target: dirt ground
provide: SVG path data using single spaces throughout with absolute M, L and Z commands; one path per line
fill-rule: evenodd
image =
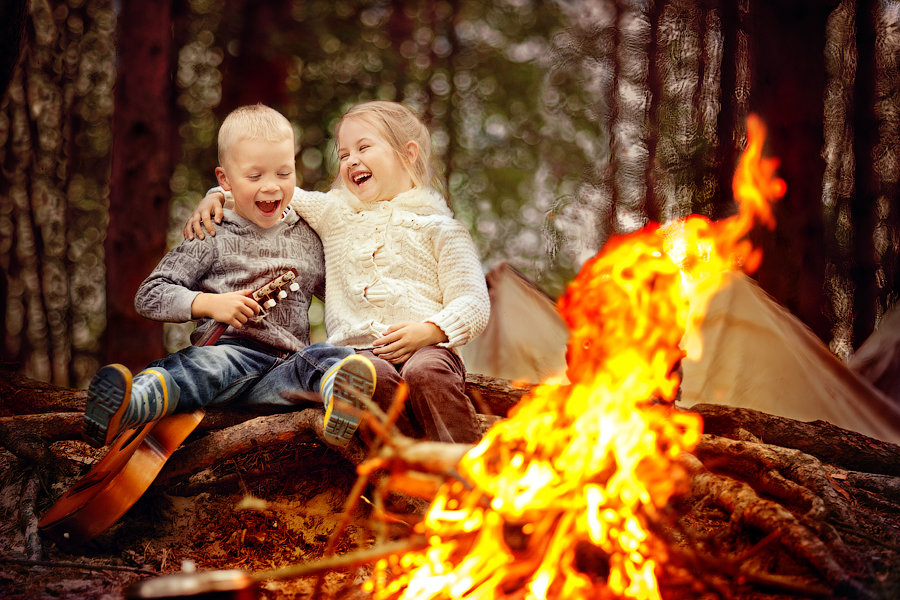
M 290 461 L 282 476 L 254 480 L 238 475 L 236 484 L 186 497 L 177 495 L 177 491 L 152 488 L 110 529 L 81 547 L 66 550 L 43 538 L 43 560 L 38 564 L 14 558 L 23 555 L 24 529 L 19 516 L 25 479 L 11 454 L 0 452 L 0 523 L 0 556 L 0 597 L 11 600 L 76 598 L 113 600 L 130 596 L 129 586 L 165 574 L 177 573 L 191 561 L 199 573 L 211 570 L 238 570 L 254 573 L 320 559 L 331 534 L 338 524 L 346 498 L 356 477 L 352 466 L 320 444 L 311 441 L 280 449 L 277 453 L 242 458 L 254 464 Z M 81 442 L 55 443 L 54 450 L 59 457 L 58 474 L 44 474 L 37 504 L 38 518 L 87 471 L 97 453 Z M 328 572 L 320 597 L 349 598 L 367 576 L 366 567 Z M 259 598 L 310 598 L 316 582 L 316 576 L 263 582 Z M 370 545 L 373 535 L 366 525 L 370 509 L 364 502 L 356 511 L 336 550 L 339 554 Z M 234 473 L 250 472 L 237 460 L 216 467 Z

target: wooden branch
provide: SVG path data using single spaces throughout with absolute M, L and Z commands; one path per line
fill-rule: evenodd
M 153 576 L 159 576 L 161 573 L 138 567 L 123 565 L 92 563 L 77 561 L 41 560 L 23 559 L 4 555 L 0 555 L 0 564 L 4 563 L 20 565 L 32 567 L 44 567 L 60 569 L 72 569 L 94 571 L 118 571 Z
M 0 405 L 0 416 L 4 416 L 58 412 L 83 412 L 86 405 L 87 391 L 58 386 L 26 377 L 18 373 L 15 365 L 7 363 L 0 363 L 0 398 L 4 399 Z
M 468 373 L 466 377 L 466 394 L 473 402 L 478 413 L 488 415 L 507 416 L 509 409 L 516 405 L 523 396 L 536 386 L 533 384 L 512 382 L 508 380 L 490 377 L 484 375 Z
M 329 556 L 303 564 L 289 566 L 253 574 L 253 580 L 258 581 L 289 579 L 320 573 L 335 569 L 371 563 L 385 557 L 421 549 L 427 547 L 427 540 L 422 536 L 414 535 L 406 540 L 387 543 L 337 556 Z
M 39 482 L 37 473 L 30 473 L 23 488 L 19 511 L 19 521 L 25 535 L 25 558 L 31 560 L 38 560 L 42 559 L 43 552 L 41 540 L 38 531 L 38 520 L 35 510 L 38 494 Z
M 702 415 L 704 419 L 704 432 L 740 439 L 740 430 L 746 430 L 767 444 L 797 449 L 814 456 L 825 462 L 851 470 L 900 476 L 900 446 L 878 440 L 850 430 L 843 429 L 825 421 L 802 422 L 750 409 L 708 404 L 698 404 L 689 409 Z
M 826 466 L 817 458 L 794 449 L 758 443 L 746 443 L 704 433 L 701 441 L 692 453 L 703 461 L 705 466 L 711 471 L 732 475 L 744 480 L 752 480 L 756 489 L 782 501 L 802 506 L 810 519 L 821 521 L 830 512 L 842 519 L 848 519 L 847 525 L 854 525 L 851 514 L 839 509 L 843 507 L 841 497 L 828 480 Z
M 467 452 L 473 448 L 474 444 L 451 443 L 417 440 L 405 437 L 399 437 L 392 446 L 383 446 L 371 465 L 380 467 L 394 462 L 401 463 L 404 469 L 441 475 L 454 474 L 459 461 Z
M 669 550 L 672 559 L 683 565 L 688 565 L 695 571 L 701 570 L 726 574 L 734 581 L 749 582 L 761 584 L 767 589 L 784 591 L 805 598 L 814 597 L 829 598 L 833 597 L 833 590 L 829 587 L 815 584 L 799 577 L 759 572 L 742 567 L 739 561 L 733 561 L 709 555 L 705 553 L 688 552 L 673 545 Z M 732 597 L 735 590 L 722 588 L 721 592 L 724 597 Z M 695 581 L 690 579 L 690 585 L 695 585 Z M 680 597 L 689 597 L 687 594 Z
M 153 485 L 167 485 L 173 481 L 239 455 L 275 445 L 282 445 L 302 439 L 323 439 L 322 409 L 306 409 L 302 411 L 257 417 L 219 431 L 214 431 L 199 439 L 188 443 L 175 452 L 155 481 Z M 364 454 L 357 441 L 340 451 L 357 464 L 362 461 Z

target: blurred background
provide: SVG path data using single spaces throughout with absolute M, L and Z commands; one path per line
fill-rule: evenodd
M 442 163 L 451 207 L 475 238 L 485 270 L 506 261 L 555 298 L 610 236 L 695 213 L 718 219 L 734 212 L 730 183 L 744 139 L 745 115 L 755 111 L 769 127 L 768 154 L 779 157 L 788 192 L 776 210 L 777 227 L 752 234 L 765 255 L 755 279 L 844 359 L 866 338 L 897 297 L 900 51 L 900 2 L 867 0 L 556 0 L 271 0 L 163 0 L 152 2 L 105 0 L 6 0 L 0 11 L 0 224 L 2 359 L 27 376 L 83 388 L 99 365 L 115 361 L 137 368 L 185 344 L 187 329 L 146 322 L 132 312 L 133 293 L 167 248 L 180 243 L 182 224 L 214 180 L 216 131 L 223 117 L 238 105 L 262 102 L 283 112 L 297 128 L 299 186 L 327 190 L 334 175 L 333 122 L 357 101 L 379 98 L 405 102 L 425 116 Z M 321 339 L 321 305 L 312 312 Z

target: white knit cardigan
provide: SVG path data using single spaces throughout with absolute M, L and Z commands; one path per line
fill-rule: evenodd
M 326 267 L 325 325 L 329 343 L 366 348 L 391 325 L 410 321 L 435 323 L 446 335 L 449 341 L 441 345 L 452 348 L 463 345 L 483 331 L 488 321 L 490 304 L 483 271 L 473 242 L 466 228 L 454 218 L 442 196 L 434 190 L 414 188 L 388 201 L 363 203 L 342 187 L 326 193 L 306 191 L 296 188 L 291 205 L 319 235 L 323 243 Z

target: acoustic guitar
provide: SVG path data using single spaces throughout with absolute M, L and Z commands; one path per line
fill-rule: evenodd
M 204 417 L 204 410 L 200 409 L 189 413 L 177 413 L 124 432 L 115 439 L 101 460 L 47 511 L 38 524 L 41 532 L 62 547 L 73 547 L 87 542 L 110 527 L 130 509 L 149 487 L 171 455 L 196 428 Z M 259 317 L 264 317 L 276 304 L 276 298 L 282 299 L 288 295 L 284 288 L 294 291 L 300 288 L 294 280 L 298 274 L 292 268 L 254 291 L 251 296 L 263 307 Z M 195 342 L 196 346 L 213 345 L 227 328 L 227 324 L 217 323 Z

